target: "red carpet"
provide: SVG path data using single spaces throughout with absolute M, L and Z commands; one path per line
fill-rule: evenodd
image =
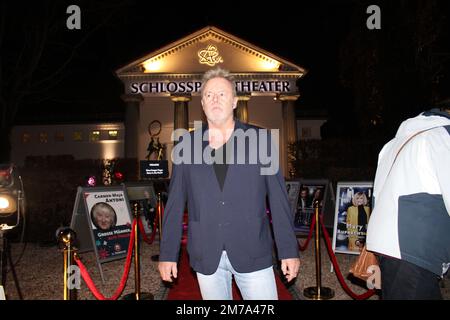
M 200 300 L 202 299 L 195 272 L 191 268 L 189 264 L 188 255 L 185 248 L 185 244 L 183 242 L 180 260 L 178 267 L 178 279 L 174 283 L 168 294 L 168 300 Z M 276 274 L 276 280 L 278 292 L 278 296 L 280 300 L 292 300 L 292 296 Z M 243 300 L 236 285 L 233 279 L 233 300 Z

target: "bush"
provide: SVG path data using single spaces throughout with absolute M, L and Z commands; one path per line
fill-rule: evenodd
M 55 230 L 61 226 L 69 226 L 71 219 L 75 201 L 78 186 L 85 186 L 88 177 L 94 174 L 97 178 L 97 185 L 101 185 L 102 163 L 101 159 L 74 160 L 72 156 L 64 156 L 32 157 L 27 157 L 24 167 L 19 169 L 24 185 L 24 189 L 26 201 L 26 240 L 32 242 L 55 241 Z M 118 159 L 116 169 L 121 171 L 127 181 L 137 181 L 137 176 L 138 168 L 136 159 Z

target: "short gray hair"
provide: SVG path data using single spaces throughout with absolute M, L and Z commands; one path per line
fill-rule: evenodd
M 230 82 L 232 89 L 233 96 L 236 97 L 237 95 L 235 81 L 234 76 L 227 70 L 217 67 L 218 68 L 211 69 L 204 73 L 201 83 L 200 95 L 203 96 L 203 90 L 206 83 L 210 80 L 214 78 L 222 78 Z

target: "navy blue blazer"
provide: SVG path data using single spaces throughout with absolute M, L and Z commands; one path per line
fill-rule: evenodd
M 237 154 L 235 143 L 234 163 L 229 165 L 222 191 L 209 157 L 211 149 L 207 141 L 202 141 L 202 150 L 206 157 L 201 164 L 174 164 L 169 190 L 169 195 L 164 214 L 159 261 L 178 261 L 182 231 L 182 221 L 186 200 L 188 205 L 188 236 L 187 247 L 191 265 L 194 270 L 203 274 L 212 274 L 217 270 L 222 251 L 225 250 L 234 269 L 240 273 L 257 271 L 272 265 L 273 242 L 269 218 L 266 212 L 266 195 L 269 199 L 274 237 L 279 259 L 294 258 L 299 256 L 298 245 L 293 227 L 293 217 L 288 198 L 284 179 L 279 170 L 275 175 L 261 175 L 260 169 L 265 165 L 259 158 L 256 164 L 251 157 L 259 154 L 260 144 L 250 145 L 247 140 L 245 144 L 245 155 Z M 236 120 L 234 132 L 230 139 L 234 138 L 237 128 L 247 133 L 249 129 L 259 132 L 260 128 L 244 124 Z M 189 135 L 191 150 L 191 160 L 194 160 L 194 131 Z M 202 135 L 207 128 L 205 125 L 202 129 Z

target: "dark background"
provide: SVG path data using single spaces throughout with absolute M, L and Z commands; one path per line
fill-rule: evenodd
M 8 158 L 8 135 L 13 124 L 123 120 L 125 106 L 120 97 L 124 90 L 114 71 L 122 66 L 208 25 L 213 25 L 307 69 L 308 73 L 298 84 L 301 95 L 297 110 L 299 115 L 326 114 L 329 120 L 322 128 L 323 138 L 364 139 L 375 137 L 383 141 L 391 137 L 402 120 L 430 107 L 448 87 L 446 76 L 450 71 L 449 22 L 450 5 L 448 1 L 358 1 L 344 0 L 338 1 L 212 2 L 197 2 L 106 0 L 102 1 L 39 1 L 35 3 L 6 1 L 0 4 L 0 89 L 2 153 L 2 158 Z M 367 6 L 375 4 L 381 7 L 381 30 L 369 30 L 366 26 Z M 81 30 L 66 29 L 67 8 L 72 3 L 81 7 Z

